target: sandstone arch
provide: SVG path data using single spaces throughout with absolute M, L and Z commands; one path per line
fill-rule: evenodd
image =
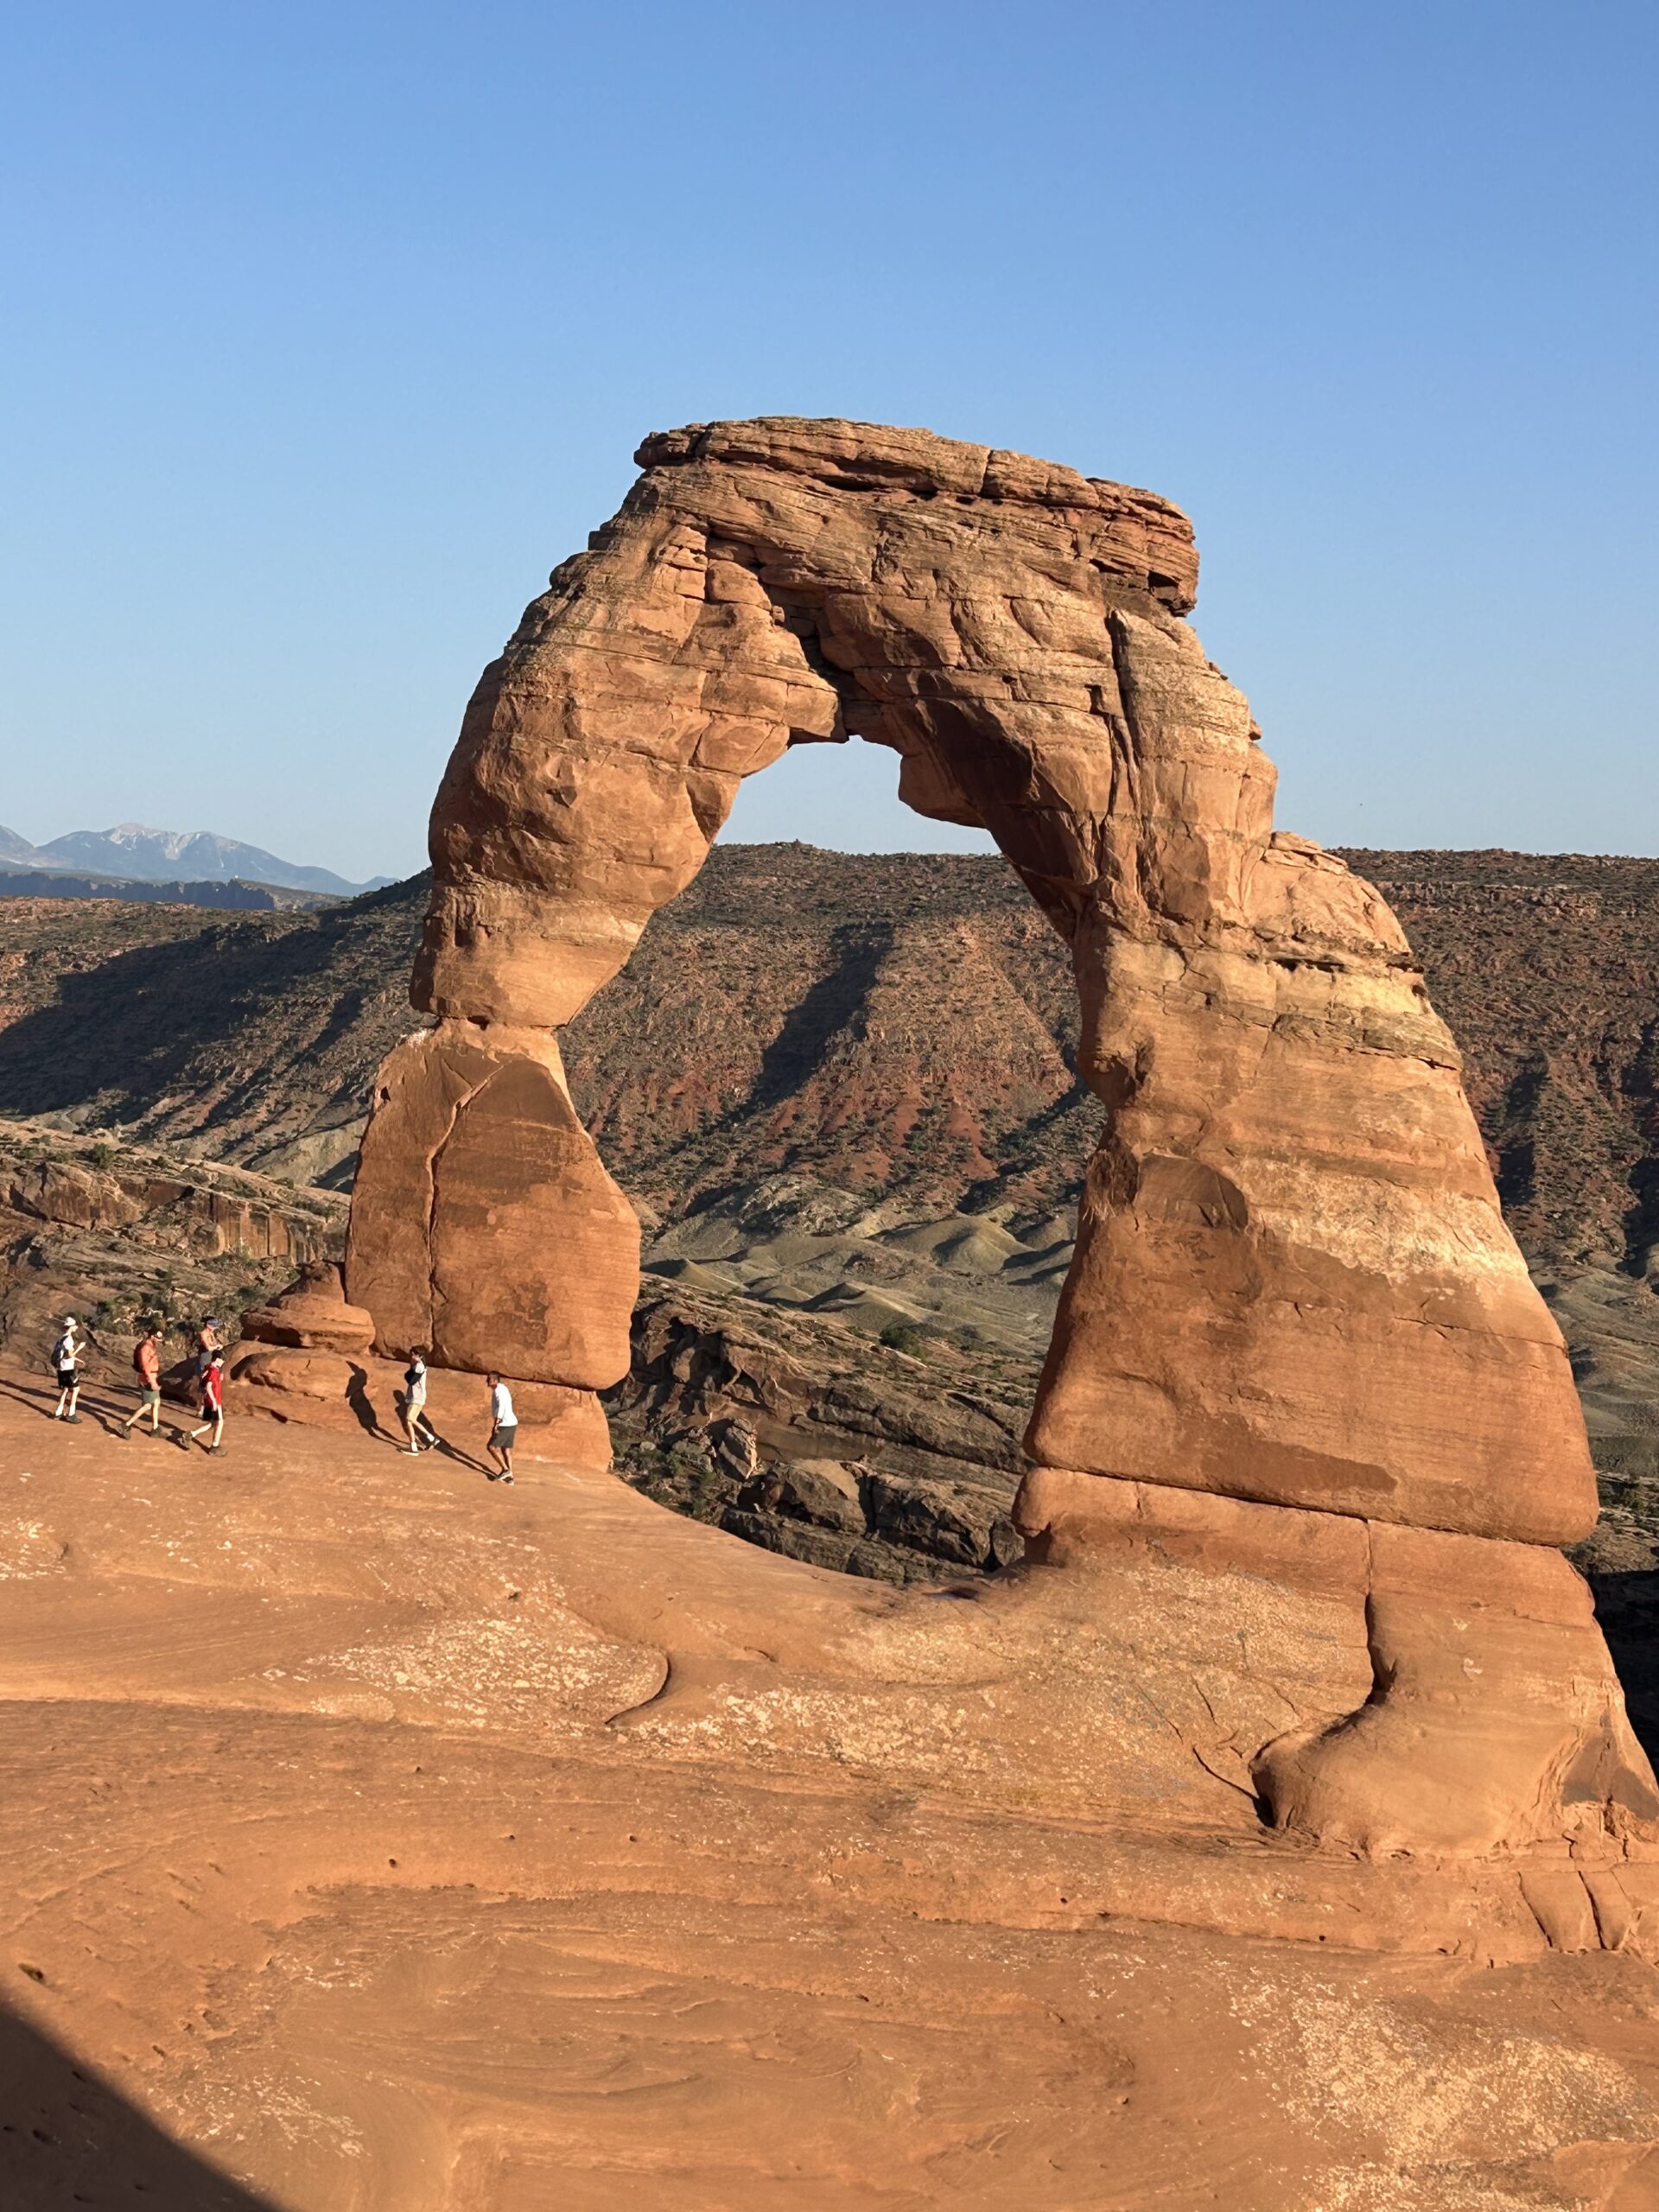
M 698 426 L 646 440 L 624 506 L 551 580 L 475 693 L 433 811 L 434 893 L 412 995 L 437 1027 L 401 1045 L 382 1070 L 354 1194 L 346 1287 L 389 1354 L 425 1342 L 441 1365 L 500 1370 L 550 1392 L 570 1434 L 601 1446 L 595 1391 L 625 1371 L 638 1230 L 569 1103 L 556 1032 L 623 963 L 650 915 L 691 880 L 742 779 L 798 741 L 863 734 L 901 754 L 900 795 L 924 815 L 986 826 L 1072 950 L 1084 1019 L 1083 1072 L 1110 1110 L 1031 1429 L 1021 1521 L 1039 1556 L 1076 1560 L 1166 1491 L 1294 1510 L 1315 1550 L 1361 1530 L 1379 1682 L 1375 1702 L 1333 1738 L 1265 1752 L 1264 1781 L 1287 1818 L 1365 1840 L 1376 1763 L 1411 1756 L 1457 1767 L 1457 1744 L 1427 1751 L 1412 1712 L 1446 1702 L 1439 1676 L 1412 1677 L 1414 1625 L 1483 1576 L 1499 1611 L 1591 1640 L 1589 1702 L 1501 1764 L 1491 1812 L 1452 1837 L 1485 1844 L 1556 1818 L 1566 1770 L 1594 1742 L 1645 1791 L 1598 1637 L 1553 1547 L 1589 1529 L 1594 1484 L 1564 1348 L 1503 1224 L 1452 1046 L 1381 896 L 1310 844 L 1272 831 L 1273 778 L 1243 696 L 1210 664 L 1187 624 L 1198 563 L 1185 518 L 1156 497 L 1002 451 L 869 425 L 781 419 Z

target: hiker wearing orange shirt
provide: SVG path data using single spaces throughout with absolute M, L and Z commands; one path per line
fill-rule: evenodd
M 137 1408 L 122 1425 L 122 1433 L 128 1436 L 147 1412 L 149 1415 L 149 1429 L 152 1435 L 158 1432 L 160 1401 L 160 1331 L 152 1325 L 144 1332 L 134 1351 L 133 1366 L 139 1381 L 140 1403 Z

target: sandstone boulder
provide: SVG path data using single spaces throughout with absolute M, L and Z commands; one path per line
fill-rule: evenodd
M 364 1356 L 372 1348 L 374 1320 L 365 1310 L 346 1301 L 339 1266 L 327 1262 L 307 1266 L 291 1285 L 269 1304 L 248 1309 L 242 1317 L 241 1335 L 244 1341 L 346 1356 Z
M 238 1409 L 348 1432 L 355 1427 L 400 1440 L 399 1404 L 404 1389 L 403 1362 L 375 1354 L 373 1318 L 346 1300 L 339 1266 L 321 1262 L 308 1268 L 277 1299 L 244 1315 L 241 1341 L 229 1362 L 232 1402 Z M 509 1376 L 525 1453 L 575 1466 L 608 1468 L 611 1456 L 605 1416 L 593 1391 Z M 478 1376 L 435 1367 L 429 1370 L 428 1415 L 435 1428 L 475 1451 L 489 1429 L 488 1394 Z
M 543 1033 L 493 1034 L 470 1023 L 445 1023 L 402 1046 L 383 1069 L 359 1167 L 374 1190 L 397 1190 L 397 1205 L 368 1204 L 359 1212 L 350 1258 L 352 1293 L 372 1313 L 380 1351 L 396 1357 L 423 1346 L 433 1366 L 509 1375 L 590 1390 L 616 1383 L 627 1370 L 629 1319 L 639 1279 L 639 1228 L 627 1201 L 607 1173 L 569 1097 L 556 1044 Z

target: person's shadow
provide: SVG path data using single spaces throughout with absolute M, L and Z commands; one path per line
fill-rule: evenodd
M 383 1428 L 369 1395 L 367 1370 L 353 1362 L 351 1367 L 351 1379 L 346 1390 L 347 1402 L 360 1427 L 370 1436 L 376 1439 L 389 1438 L 390 1432 Z
M 106 1385 L 82 1383 L 76 1408 L 81 1422 L 102 1428 L 106 1433 L 114 1433 L 125 1408 L 109 1404 Z M 0 1377 L 0 1394 L 49 1420 L 59 1398 L 59 1389 L 55 1382 L 38 1386 Z M 94 1389 L 103 1394 L 98 1397 L 92 1395 Z
M 277 2212 L 271 2202 L 226 2177 L 166 2133 L 92 2069 L 75 2060 L 41 2030 L 0 2009 L 0 2199 L 8 2212 L 70 2212 L 70 2208 L 146 2202 L 161 2212 Z
M 474 1471 L 489 1473 L 493 1471 L 486 1463 L 469 1454 L 459 1446 L 434 1430 L 437 1443 L 429 1448 L 436 1450 L 441 1455 Z

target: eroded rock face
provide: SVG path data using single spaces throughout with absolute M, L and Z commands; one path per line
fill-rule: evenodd
M 400 1200 L 358 1209 L 349 1268 L 355 1294 L 374 1313 L 380 1344 L 399 1354 L 423 1345 L 436 1366 L 596 1389 L 615 1382 L 629 1363 L 628 1322 L 639 1279 L 639 1226 L 631 1206 L 605 1170 L 569 1099 L 555 1040 L 543 1031 L 500 1032 L 451 1022 L 408 1040 L 383 1067 L 359 1163 L 373 1188 L 397 1187 Z
M 1594 1481 L 1563 1347 L 1504 1224 L 1451 1041 L 1385 901 L 1338 861 L 1270 826 L 1274 778 L 1246 704 L 1186 627 L 1197 563 L 1185 518 L 1152 495 L 923 432 L 785 419 L 696 427 L 645 441 L 642 474 L 617 517 L 557 571 L 474 695 L 433 813 L 434 893 L 412 996 L 439 1021 L 384 1067 L 355 1190 L 347 1281 L 388 1354 L 424 1339 L 448 1363 L 587 1389 L 624 1372 L 636 1231 L 568 1103 L 553 1037 L 623 963 L 649 917 L 695 874 L 741 781 L 793 743 L 863 735 L 901 754 L 900 794 L 925 816 L 988 828 L 1071 950 L 1084 1022 L 1081 1071 L 1109 1112 L 1027 1444 L 1039 1466 L 1112 1481 L 1069 1495 L 1070 1544 L 1116 1483 L 1195 1491 L 1472 1542 L 1459 1573 L 1507 1590 L 1509 1545 L 1571 1541 L 1594 1521 Z M 1268 1774 L 1281 1817 L 1345 1839 L 1382 1833 L 1362 1801 L 1394 1756 L 1389 1731 L 1370 1722 Z M 1529 1751 L 1500 1765 L 1501 1810 L 1464 1820 L 1449 1847 L 1480 1848 L 1559 1809 L 1567 1783 Z M 1406 1548 L 1393 1565 L 1396 1620 L 1414 1572 L 1436 1589 L 1442 1566 Z M 1489 1678 L 1461 1707 L 1465 1728 L 1503 1688 Z M 1020 1517 L 1039 1543 L 1048 1523 L 1034 1492 Z

